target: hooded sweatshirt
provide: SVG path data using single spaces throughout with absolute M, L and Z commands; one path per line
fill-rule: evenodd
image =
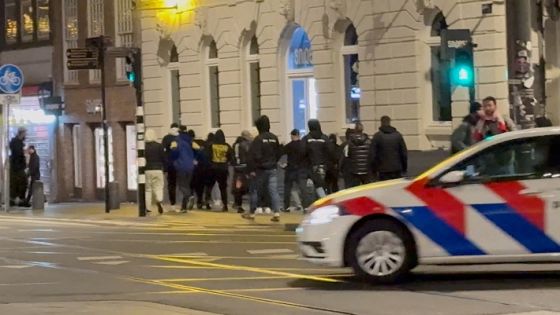
M 236 171 L 243 172 L 247 169 L 248 158 L 250 147 L 252 142 L 250 133 L 248 131 L 244 131 L 242 136 L 238 137 L 233 147 L 234 155 L 234 167 Z
M 211 144 L 210 151 L 210 159 L 212 163 L 213 168 L 218 169 L 227 170 L 229 162 L 231 162 L 232 158 L 232 151 L 231 147 L 227 144 L 225 140 L 225 136 L 222 130 L 220 128 L 215 134 L 214 142 Z
M 164 150 L 163 145 L 157 142 L 156 141 L 155 132 L 151 129 L 146 130 L 145 138 L 146 142 L 145 151 L 146 165 L 145 170 L 163 170 L 166 164 L 167 159 Z
M 162 140 L 162 145 L 164 149 L 166 158 L 166 164 L 165 166 L 167 170 L 173 168 L 173 161 L 171 157 L 171 143 L 176 142 L 179 134 L 179 129 L 177 128 L 171 128 L 169 132 Z
M 308 162 L 313 166 L 323 165 L 324 166 L 329 165 L 332 161 L 334 156 L 333 151 L 332 145 L 327 136 L 322 132 L 320 122 L 317 120 L 313 119 L 308 122 L 309 134 L 304 137 L 303 141 L 305 148 L 305 152 Z
M 380 173 L 407 172 L 407 148 L 403 137 L 393 126 L 381 126 L 373 138 L 370 153 L 374 169 Z
M 171 143 L 171 157 L 173 161 L 173 165 L 177 172 L 186 173 L 191 173 L 194 168 L 195 153 L 192 147 L 192 139 L 188 134 L 184 133 L 180 133 L 176 142 Z
M 259 135 L 254 140 L 250 147 L 249 158 L 249 168 L 251 171 L 262 170 L 268 170 L 275 169 L 280 155 L 280 146 L 278 138 L 270 132 L 270 122 L 268 116 L 262 116 L 255 122 Z

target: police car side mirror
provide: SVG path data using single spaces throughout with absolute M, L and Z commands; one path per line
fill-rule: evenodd
M 452 171 L 442 176 L 439 180 L 440 183 L 445 184 L 457 184 L 462 182 L 465 178 L 466 173 L 463 171 Z

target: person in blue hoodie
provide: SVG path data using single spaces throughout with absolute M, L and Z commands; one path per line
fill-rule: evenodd
M 182 195 L 181 212 L 186 213 L 188 209 L 193 207 L 187 203 L 194 202 L 194 199 L 190 198 L 192 195 L 191 184 L 194 168 L 196 163 L 196 151 L 193 147 L 193 139 L 188 135 L 186 126 L 181 126 L 177 140 L 171 144 L 171 157 L 173 161 L 173 166 L 175 167 L 177 174 L 177 182 L 179 190 Z

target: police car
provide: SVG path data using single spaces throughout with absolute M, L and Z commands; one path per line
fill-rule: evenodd
M 542 128 L 508 133 L 490 138 L 446 160 L 415 179 L 406 179 L 376 183 L 347 190 L 326 197 L 313 204 L 312 211 L 303 221 L 297 231 L 302 258 L 310 262 L 340 267 L 352 267 L 357 275 L 375 282 L 394 282 L 418 265 L 551 262 L 560 262 L 560 128 Z

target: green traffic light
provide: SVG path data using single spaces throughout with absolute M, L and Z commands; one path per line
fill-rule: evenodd
M 474 82 L 473 70 L 472 67 L 462 64 L 464 65 L 456 65 L 453 70 L 452 73 L 452 80 L 455 85 L 464 86 L 471 86 Z
M 127 72 L 127 77 L 128 81 L 133 82 L 135 82 L 136 78 L 136 76 L 135 72 Z

